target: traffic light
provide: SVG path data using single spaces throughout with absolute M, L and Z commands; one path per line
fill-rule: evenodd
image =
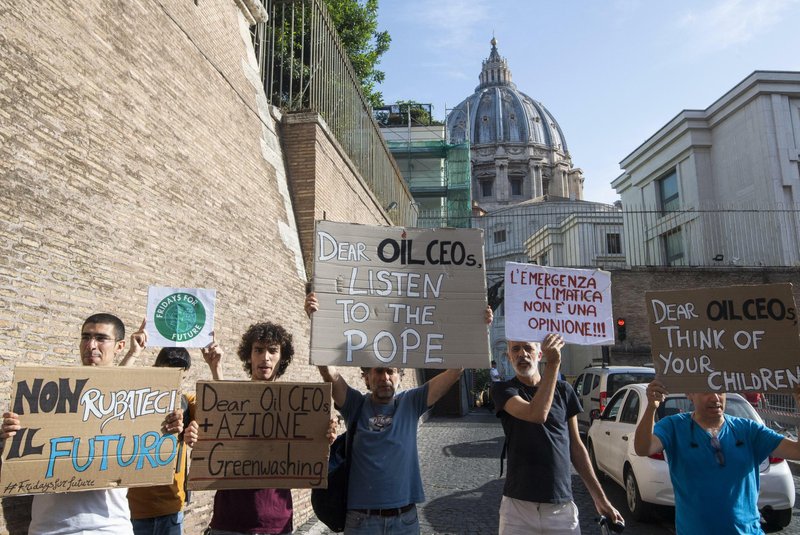
M 626 322 L 624 318 L 619 318 L 616 320 L 617 330 L 617 342 L 621 342 L 625 340 L 627 335 L 626 332 Z

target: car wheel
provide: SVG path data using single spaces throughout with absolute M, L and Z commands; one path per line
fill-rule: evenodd
M 627 468 L 624 477 L 625 483 L 626 499 L 627 505 L 632 517 L 638 521 L 645 521 L 649 519 L 651 509 L 650 505 L 642 500 L 636 479 L 631 468 Z
M 768 507 L 761 511 L 761 512 L 766 524 L 766 529 L 769 531 L 775 531 L 780 530 L 789 525 L 792 519 L 792 509 L 785 509 L 775 510 L 770 507 Z
M 598 480 L 600 481 L 604 478 L 604 474 L 598 467 L 594 450 L 593 445 L 590 441 L 588 447 L 588 452 L 592 468 Z

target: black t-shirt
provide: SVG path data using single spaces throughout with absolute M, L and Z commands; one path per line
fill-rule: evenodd
M 564 381 L 557 381 L 552 405 L 544 424 L 537 424 L 520 420 L 506 413 L 503 409 L 507 401 L 517 395 L 528 402 L 535 395 L 537 388 L 525 385 L 515 377 L 510 380 L 492 384 L 492 394 L 497 415 L 501 419 L 507 442 L 508 470 L 503 494 L 511 498 L 540 503 L 564 503 L 572 501 L 570 447 L 568 419 L 583 411 L 580 403 L 571 385 Z

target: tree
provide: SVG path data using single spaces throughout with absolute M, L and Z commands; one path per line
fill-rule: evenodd
M 433 119 L 432 114 L 432 106 L 429 104 L 422 104 L 412 100 L 401 100 L 393 105 L 374 106 L 374 116 L 377 122 L 384 126 L 407 126 L 410 114 L 411 126 L 420 126 L 443 125 L 441 121 Z
M 376 90 L 376 85 L 383 81 L 385 77 L 385 73 L 377 68 L 380 58 L 389 48 L 391 38 L 387 31 L 378 31 L 377 13 L 378 9 L 378 0 L 324 0 L 345 49 L 349 57 L 356 74 L 360 81 L 362 90 L 369 104 L 374 107 L 380 106 L 382 101 L 382 94 Z

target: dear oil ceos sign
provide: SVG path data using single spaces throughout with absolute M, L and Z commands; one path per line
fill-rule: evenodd
M 754 285 L 651 292 L 645 293 L 649 317 L 653 359 L 659 378 L 669 390 L 677 392 L 723 391 L 742 392 L 753 391 L 757 392 L 791 389 L 800 383 L 798 320 L 791 284 Z
M 180 369 L 126 369 L 122 375 L 119 370 L 87 367 L 34 367 L 16 366 L 10 408 L 19 415 L 21 430 L 12 438 L 6 440 L 0 474 L 0 494 L 7 495 L 76 491 L 102 488 L 168 484 L 172 482 L 179 445 L 177 436 L 162 434 L 161 427 L 166 415 L 180 406 Z
M 320 303 L 320 310 L 313 315 L 311 361 L 317 365 L 383 366 L 418 368 L 485 368 L 488 364 L 488 339 L 484 316 L 486 293 L 482 230 L 477 229 L 420 229 L 358 225 L 319 221 L 316 228 L 313 286 Z
M 329 383 L 285 383 L 250 381 L 199 381 L 197 385 L 197 420 L 199 427 L 199 440 L 192 452 L 188 488 L 195 490 L 250 488 L 325 488 L 327 484 L 329 442 L 326 436 L 331 408 L 331 387 Z

